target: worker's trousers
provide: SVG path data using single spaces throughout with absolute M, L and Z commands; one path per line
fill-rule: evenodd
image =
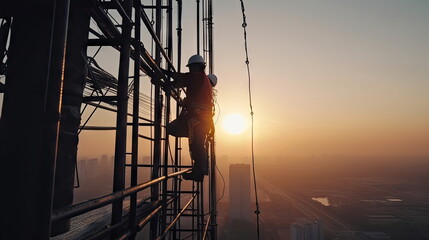
M 167 128 L 169 134 L 178 137 L 189 137 L 189 145 L 190 155 L 194 163 L 193 171 L 199 171 L 207 175 L 208 171 L 208 159 L 206 145 L 206 139 L 210 130 L 210 119 L 205 119 L 197 116 L 181 115 L 178 118 L 170 123 Z

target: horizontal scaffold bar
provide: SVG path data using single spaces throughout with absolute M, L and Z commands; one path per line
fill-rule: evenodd
M 167 167 L 172 168 L 190 168 L 193 166 L 189 165 L 183 165 L 179 166 L 171 165 L 167 165 Z M 147 164 L 138 164 L 137 167 L 153 167 L 153 165 Z M 166 165 L 159 165 L 159 167 L 166 167 Z M 131 166 L 131 164 L 126 164 L 126 166 Z
M 116 127 L 114 126 L 80 126 L 79 129 L 88 130 L 116 130 Z M 149 123 L 140 123 L 137 125 L 142 126 L 153 126 L 153 124 Z M 132 126 L 132 123 L 127 123 L 128 126 Z M 154 139 L 149 139 L 152 140 Z
M 134 193 L 138 192 L 151 186 L 166 180 L 173 177 L 178 176 L 191 170 L 190 169 L 186 169 L 181 171 L 169 174 L 170 175 L 160 177 L 138 185 L 133 187 L 127 188 L 123 190 L 112 193 L 95 199 L 90 200 L 70 206 L 68 206 L 58 209 L 53 210 L 51 218 L 54 222 L 55 221 L 76 216 L 90 211 L 101 207 L 109 204 L 116 200 L 123 199 L 128 196 Z

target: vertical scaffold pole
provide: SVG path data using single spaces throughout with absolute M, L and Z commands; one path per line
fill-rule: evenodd
M 140 80 L 140 62 L 141 42 L 140 44 L 141 24 L 140 20 L 141 14 L 141 4 L 139 0 L 135 0 L 134 3 L 135 14 L 134 45 L 134 78 L 133 101 L 133 108 L 132 143 L 131 176 L 131 186 L 136 186 L 137 184 L 138 171 L 137 170 L 138 166 L 138 162 L 139 122 L 139 114 Z M 136 223 L 137 193 L 131 194 L 130 203 L 130 226 L 132 233 L 130 239 L 135 239 L 136 231 Z
M 197 54 L 200 54 L 200 0 L 196 0 L 197 5 L 196 9 L 197 13 L 196 11 L 197 24 L 196 28 L 197 32 Z
M 57 0 L 54 4 L 54 12 L 52 24 L 51 47 L 50 51 L 49 68 L 46 90 L 46 95 L 44 110 L 44 119 L 43 132 L 45 133 L 44 140 L 44 145 L 42 151 L 42 159 L 46 159 L 47 172 L 46 179 L 46 187 L 41 188 L 47 190 L 40 195 L 46 196 L 46 202 L 42 205 L 43 211 L 42 210 L 43 217 L 41 218 L 46 229 L 40 239 L 48 239 L 50 234 L 50 227 L 51 213 L 53 201 L 53 194 L 58 143 L 60 124 L 59 117 L 61 114 L 63 87 L 64 83 L 65 67 L 66 48 L 70 1 L 68 0 Z
M 44 224 L 46 224 L 48 232 L 40 239 L 48 239 L 50 232 L 50 219 L 53 203 L 53 196 L 56 162 L 58 150 L 58 145 L 60 125 L 59 117 L 61 116 L 62 100 L 65 71 L 65 64 L 69 15 L 70 1 L 68 0 L 56 0 L 54 6 L 54 17 L 52 26 L 52 30 L 49 69 L 48 75 L 47 90 L 44 110 L 45 111 L 43 131 L 45 134 L 45 140 L 42 153 L 42 159 L 45 159 L 49 161 L 46 165 L 49 170 L 47 177 L 49 178 L 45 189 L 47 190 L 46 194 L 41 194 L 50 199 L 45 203 L 46 207 L 43 212 L 44 217 L 41 219 L 45 220 Z
M 211 179 L 210 180 L 210 204 L 211 204 L 210 208 L 211 234 L 210 233 L 211 239 L 217 240 L 217 188 L 216 167 L 216 163 L 215 146 L 214 135 L 210 140 L 210 161 L 211 159 L 210 175 Z
M 166 176 L 168 175 L 168 171 L 169 149 L 169 136 L 167 126 L 170 120 L 170 108 L 171 100 L 170 91 L 165 91 L 165 111 L 164 122 L 166 127 L 164 133 L 164 148 L 163 175 Z M 171 59 L 172 38 L 172 2 L 173 1 L 169 0 L 167 7 L 167 28 L 166 32 L 167 36 L 167 50 L 168 58 Z M 167 188 L 168 184 L 165 180 L 162 185 L 162 202 L 163 206 L 162 213 L 161 229 L 166 229 L 167 213 Z M 168 69 L 170 70 L 171 66 L 168 63 Z
M 158 178 L 159 174 L 159 167 L 161 159 L 161 135 L 162 131 L 161 127 L 162 117 L 162 99 L 161 90 L 159 84 L 155 84 L 154 89 L 155 106 L 154 119 L 154 131 L 153 160 L 152 175 L 152 179 Z M 156 36 L 161 40 L 162 16 L 162 0 L 156 0 Z M 155 239 L 158 234 L 158 217 L 154 217 L 151 221 L 150 226 L 150 233 L 151 239 Z M 157 184 L 151 188 L 151 200 L 156 202 L 159 198 L 159 185 Z M 155 61 L 157 66 L 160 67 L 161 59 L 161 51 L 160 46 L 156 45 L 155 56 Z
M 178 14 L 177 12 L 178 17 L 177 38 L 177 62 L 178 60 L 177 71 L 180 72 L 181 72 L 181 59 L 182 55 L 181 51 L 182 45 L 182 0 L 177 0 L 178 8 Z
M 170 91 L 165 91 L 166 100 L 165 107 L 165 125 L 166 127 L 164 133 L 165 133 L 164 148 L 164 163 L 163 174 L 164 176 L 168 175 L 168 165 L 170 145 L 169 134 L 167 127 L 170 121 L 171 107 L 171 96 Z M 167 11 L 167 32 L 166 30 L 167 38 L 167 55 L 170 60 L 172 60 L 173 43 L 172 39 L 173 29 L 172 30 L 173 24 L 173 18 L 172 11 L 173 7 L 172 4 L 172 0 L 168 0 Z M 163 201 L 163 224 L 162 229 L 166 229 L 167 219 L 167 192 L 168 182 L 164 180 L 163 185 L 163 191 L 162 195 Z M 168 64 L 168 70 L 172 70 L 170 64 Z M 170 82 L 168 78 L 166 82 Z M 176 177 L 173 181 L 177 179 Z
M 117 102 L 117 116 L 115 146 L 114 176 L 113 183 L 113 192 L 124 189 L 125 185 L 125 171 L 126 151 L 127 119 L 128 97 L 128 85 L 129 69 L 130 49 L 131 33 L 132 23 L 125 18 L 122 18 L 122 27 L 121 44 L 119 68 L 118 79 Z M 122 210 L 123 200 L 116 200 L 112 206 L 112 225 L 120 222 L 122 218 Z M 131 17 L 132 5 L 132 0 L 124 0 L 122 4 L 126 14 Z
M 209 64 L 209 73 L 212 74 L 214 69 L 214 62 L 213 39 L 213 11 L 212 0 L 208 0 L 208 38 Z
M 198 227 L 199 231 L 198 230 L 199 235 L 199 239 L 201 239 L 203 235 L 204 229 L 204 193 L 205 195 L 204 188 L 205 182 L 200 182 L 202 183 L 199 183 L 200 190 L 199 193 L 200 199 L 199 197 L 198 208 L 199 209 L 198 211 L 199 225 Z
M 211 225 L 210 223 L 211 228 L 210 235 L 212 240 L 217 240 L 217 178 L 216 165 L 215 142 L 215 138 L 214 133 L 210 139 L 210 165 L 211 163 L 210 172 L 211 177 L 210 182 L 210 204 L 211 202 L 210 210 L 211 218 L 210 216 Z M 213 74 L 214 68 L 214 60 L 213 37 L 213 5 L 212 0 L 208 0 L 208 38 L 209 64 L 210 62 L 209 69 L 209 73 Z
M 182 0 L 177 0 L 177 8 L 178 6 L 177 15 L 177 71 L 181 73 L 181 61 L 182 53 L 181 55 L 182 37 Z M 181 142 L 179 137 L 175 137 L 175 148 L 174 153 L 175 165 L 178 166 L 181 164 L 180 154 L 181 152 Z M 179 211 L 181 204 L 180 194 L 174 204 L 174 214 L 177 215 Z M 177 194 L 181 189 L 181 181 L 176 179 L 174 187 L 174 190 Z M 176 226 L 173 230 L 173 239 L 181 239 L 181 232 L 176 232 Z M 180 106 L 176 103 L 176 119 L 180 113 Z M 181 224 L 180 218 L 177 224 L 179 229 Z M 179 168 L 174 169 L 177 171 Z

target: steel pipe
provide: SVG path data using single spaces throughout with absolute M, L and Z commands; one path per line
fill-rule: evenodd
M 52 221 L 60 220 L 61 219 L 73 217 L 90 211 L 95 209 L 109 204 L 116 200 L 125 198 L 132 194 L 152 186 L 160 182 L 176 176 L 178 176 L 186 172 L 190 171 L 190 169 L 186 169 L 181 171 L 169 174 L 168 176 L 163 176 L 144 183 L 140 184 L 136 186 L 121 190 L 107 195 L 74 205 L 58 209 L 53 211 L 51 217 Z
M 205 226 L 203 235 L 202 240 L 205 240 L 206 239 L 208 230 L 209 224 L 211 220 L 211 216 L 210 214 L 208 218 Z
M 179 219 L 181 216 L 189 206 L 194 200 L 197 195 L 198 194 L 194 194 L 193 196 L 188 202 L 182 209 L 179 213 L 175 218 L 164 231 L 164 233 L 155 240 L 159 240 L 164 239 L 168 232 L 175 224 Z

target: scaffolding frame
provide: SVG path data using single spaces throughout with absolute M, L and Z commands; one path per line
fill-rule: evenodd
M 191 234 L 192 239 L 217 239 L 216 174 L 215 139 L 211 135 L 207 142 L 209 161 L 209 172 L 208 183 L 193 183 L 190 190 L 183 188 L 180 176 L 191 169 L 182 163 L 180 138 L 171 139 L 165 128 L 170 121 L 171 110 L 174 106 L 178 115 L 182 99 L 182 90 L 173 88 L 169 85 L 170 79 L 162 72 L 162 63 L 171 71 L 181 71 L 182 27 L 182 0 L 177 0 L 177 64 L 173 64 L 173 15 L 174 5 L 172 0 L 155 0 L 155 5 L 144 5 L 138 0 L 94 0 L 92 7 L 86 9 L 99 28 L 100 33 L 91 28 L 87 46 L 112 47 L 120 52 L 118 80 L 110 74 L 91 65 L 92 59 L 88 61 L 86 89 L 92 93 L 83 97 L 83 103 L 94 107 L 99 110 L 116 112 L 116 127 L 86 126 L 87 120 L 78 130 L 115 130 L 114 176 L 112 193 L 101 197 L 73 205 L 52 210 L 52 202 L 47 202 L 45 206 L 51 206 L 51 211 L 46 210 L 40 222 L 35 223 L 40 230 L 34 237 L 41 239 L 49 239 L 52 222 L 74 217 L 112 203 L 111 223 L 102 230 L 91 234 L 87 239 L 134 239 L 137 233 L 150 223 L 149 239 L 185 239 Z M 54 0 L 54 37 L 51 41 L 54 46 L 53 53 L 57 56 L 49 61 L 52 66 L 58 63 L 66 64 L 63 50 L 66 43 L 66 33 L 69 22 L 70 0 Z M 200 0 L 196 0 L 197 6 L 197 52 L 200 53 L 200 29 L 203 29 L 203 50 L 209 69 L 209 73 L 213 73 L 212 0 L 204 0 L 201 8 Z M 52 114 L 61 109 L 62 86 L 64 79 L 64 65 L 59 65 L 52 76 L 56 78 L 51 81 L 50 93 L 47 98 Z M 140 114 L 142 73 L 148 76 L 154 89 L 153 119 L 143 118 Z M 58 128 L 52 128 L 54 124 L 61 125 L 60 120 L 46 123 L 46 128 L 52 130 L 50 142 L 45 142 L 45 155 L 49 156 L 50 174 L 47 178 L 54 185 L 56 153 L 58 146 Z M 139 139 L 152 141 L 152 164 L 139 164 Z M 151 180 L 144 183 L 138 183 L 137 174 L 139 166 L 151 169 Z M 154 45 L 154 56 L 143 46 L 141 28 L 143 27 Z M 10 14 L 12 19 L 18 6 L 7 7 L 0 14 L 0 20 L 6 19 L 10 29 Z M 150 198 L 138 200 L 137 193 L 145 189 L 150 189 Z M 126 167 L 131 169 L 131 187 L 125 189 Z M 144 136 L 139 132 L 143 127 L 152 129 L 153 137 Z M 192 223 L 190 228 L 181 227 L 180 220 L 186 217 Z M 154 9 L 156 21 L 151 21 L 144 9 Z M 123 210 L 123 199 L 130 197 L 130 210 Z M 54 187 L 46 187 L 50 191 L 44 192 L 46 199 L 52 199 Z M 122 18 L 121 24 L 116 24 L 112 16 L 111 11 Z M 131 127 L 131 144 L 127 138 L 127 129 Z M 172 140 L 174 149 L 174 156 L 169 152 Z M 131 164 L 126 164 L 127 155 L 131 155 Z M 130 101 L 132 105 L 132 112 L 127 111 Z M 185 194 L 190 196 L 189 201 L 184 201 Z M 127 152 L 127 146 L 131 145 L 131 152 Z M 162 22 L 165 16 L 166 20 L 165 28 Z M 163 41 L 162 33 L 167 34 Z M 132 61 L 132 74 L 129 70 Z M 200 21 L 205 23 L 201 28 Z M 203 19 L 199 18 L 202 11 Z

